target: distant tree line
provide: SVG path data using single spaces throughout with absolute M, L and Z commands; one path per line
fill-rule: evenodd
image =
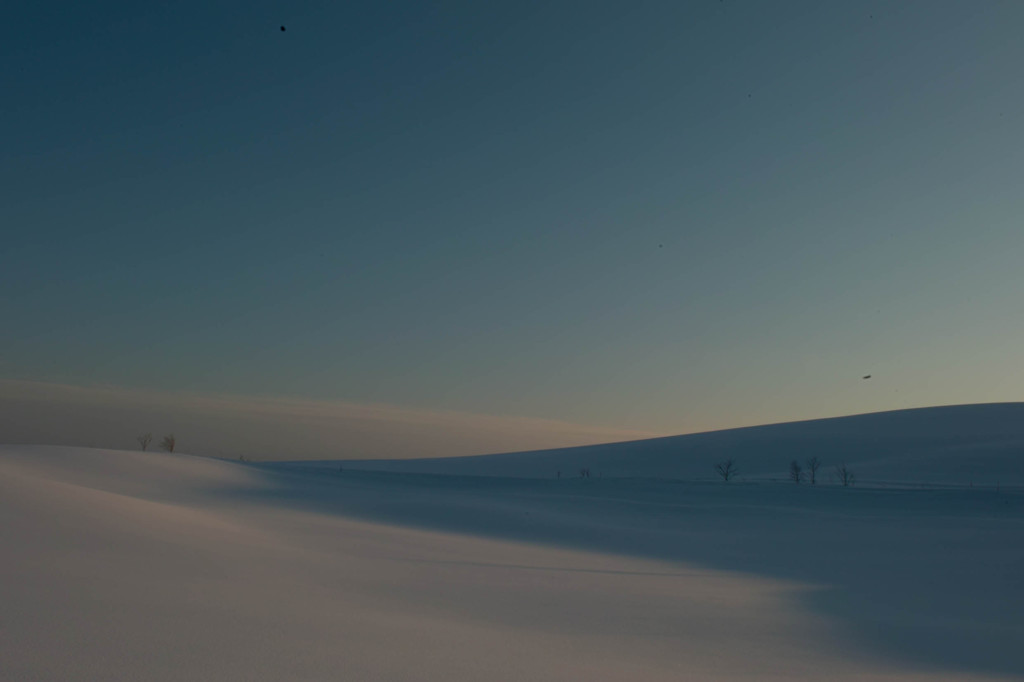
M 793 459 L 789 466 L 789 479 L 797 484 L 807 480 L 811 485 L 815 485 L 817 481 L 817 473 L 823 464 L 817 456 L 811 456 L 802 464 L 797 459 Z M 738 465 L 732 457 L 714 465 L 715 472 L 727 483 L 738 475 L 739 471 Z M 835 467 L 835 473 L 842 486 L 847 487 L 854 485 L 855 479 L 854 473 L 844 463 Z
M 163 450 L 172 453 L 174 452 L 176 445 L 176 437 L 172 434 L 167 434 L 160 442 L 159 447 Z M 153 439 L 152 433 L 148 433 L 137 436 L 136 440 L 140 445 L 143 451 L 147 450 Z

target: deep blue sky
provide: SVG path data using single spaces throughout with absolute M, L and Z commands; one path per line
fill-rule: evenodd
M 1021 399 L 1024 382 L 1024 40 L 1024 4 L 1017 2 L 637 2 L 295 3 L 255 2 L 19 3 L 5 11 L 0 48 L 0 188 L 0 378 L 154 390 L 281 396 L 532 417 L 666 433 L 920 405 Z

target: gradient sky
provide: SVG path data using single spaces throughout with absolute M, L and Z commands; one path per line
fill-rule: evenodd
M 0 379 L 200 395 L 264 396 L 520 417 L 664 434 L 913 406 L 1019 400 L 1024 396 L 1024 10 L 1021 2 L 463 2 L 251 2 L 14 3 L 0 29 L 0 188 Z

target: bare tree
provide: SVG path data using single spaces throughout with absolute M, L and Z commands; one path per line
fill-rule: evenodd
M 729 482 L 730 479 L 735 477 L 738 473 L 738 467 L 732 457 L 722 462 L 717 463 L 714 467 L 716 472 L 722 477 L 725 482 Z
M 137 437 L 137 441 L 140 445 L 143 451 L 146 451 L 148 447 L 152 440 L 152 433 L 147 433 Z
M 854 485 L 855 477 L 852 471 L 844 463 L 841 465 L 836 467 L 836 473 L 843 487 L 848 487 Z
M 816 484 L 816 471 L 821 467 L 821 462 L 817 456 L 812 456 L 806 460 L 806 465 L 809 475 L 810 482 L 812 485 Z
M 167 434 L 162 440 L 160 446 L 165 451 L 173 453 L 176 444 L 176 440 L 173 434 Z
M 791 462 L 789 470 L 789 478 L 796 483 L 799 484 L 803 477 L 802 468 L 798 461 L 794 459 Z

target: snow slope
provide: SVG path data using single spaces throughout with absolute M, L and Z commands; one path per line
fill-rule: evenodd
M 876 485 L 914 483 L 962 486 L 1024 486 L 1024 402 L 922 408 L 744 428 L 627 442 L 551 450 L 466 457 L 405 460 L 346 460 L 346 468 L 381 471 L 542 478 L 577 475 L 580 468 L 589 468 L 592 476 L 673 478 L 691 480 L 714 480 L 713 464 L 730 457 L 738 461 L 742 479 L 786 478 L 789 462 L 816 456 L 823 462 L 823 482 L 827 482 L 837 464 L 847 463 L 862 484 Z
M 647 479 L 513 479 L 383 473 L 235 463 L 178 455 L 49 447 L 3 446 L 0 457 L 0 679 L 9 680 L 809 680 L 1024 680 L 1024 541 L 1024 496 L 1011 489 L 884 490 L 757 483 L 738 485 Z

